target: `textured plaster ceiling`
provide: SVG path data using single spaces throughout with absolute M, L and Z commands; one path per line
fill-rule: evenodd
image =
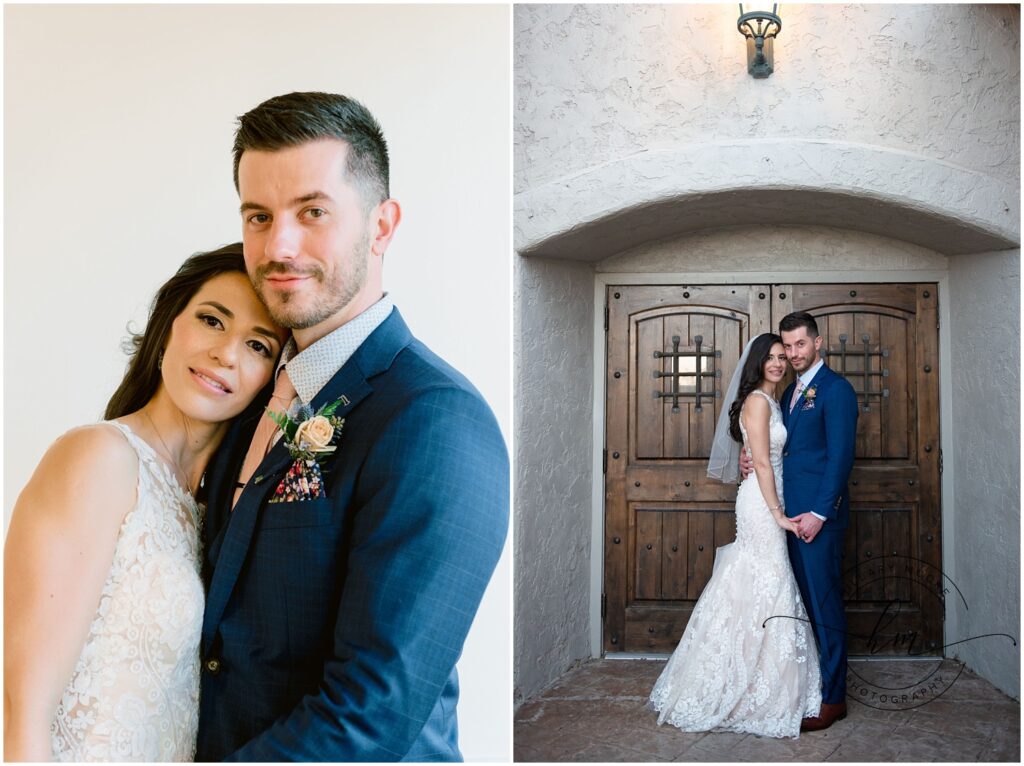
M 985 231 L 958 220 L 928 211 L 861 196 L 822 191 L 766 190 L 748 189 L 663 200 L 630 208 L 571 228 L 536 244 L 521 254 L 531 256 L 552 257 L 595 262 L 643 243 L 666 239 L 698 231 L 755 224 L 813 225 L 858 230 L 916 244 L 947 255 L 1000 250 L 1019 247 L 1014 240 Z
M 1020 189 L 993 176 L 947 162 L 882 147 L 833 141 L 776 139 L 688 145 L 634 154 L 522 192 L 515 197 L 515 242 L 518 253 L 595 262 L 638 245 L 698 231 L 762 224 L 812 225 L 857 230 L 908 242 L 948 255 L 1018 248 L 1020 236 Z

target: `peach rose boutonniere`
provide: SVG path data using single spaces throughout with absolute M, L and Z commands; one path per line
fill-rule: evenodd
M 309 405 L 301 405 L 284 415 L 267 410 L 268 414 L 282 430 L 285 443 L 293 462 L 287 473 L 268 502 L 273 503 L 305 501 L 325 497 L 324 478 L 319 461 L 334 452 L 344 424 L 344 418 L 335 417 L 334 412 L 341 403 L 340 399 L 323 407 L 315 413 Z
M 333 414 L 341 403 L 341 399 L 323 406 L 315 413 L 309 405 L 302 404 L 285 414 L 277 413 L 268 409 L 267 413 L 282 430 L 290 454 L 294 459 L 313 460 L 321 459 L 336 449 L 335 443 L 344 424 L 344 419 Z
M 330 444 L 334 434 L 335 428 L 330 419 L 321 415 L 317 415 L 299 424 L 293 440 L 299 447 L 317 454 L 334 451 L 335 447 Z

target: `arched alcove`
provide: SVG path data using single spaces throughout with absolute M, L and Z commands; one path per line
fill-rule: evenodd
M 826 226 L 863 231 L 920 245 L 947 255 L 1004 250 L 1019 244 L 1019 189 L 988 175 L 926 157 L 868 145 L 816 140 L 756 140 L 692 145 L 638 153 L 529 190 L 515 196 L 515 248 L 522 255 L 595 262 L 641 244 L 700 230 L 759 223 Z
M 1016 384 L 1007 387 L 1009 366 L 1001 364 L 991 380 L 972 369 L 970 360 L 993 358 L 1019 364 L 1014 340 L 1019 322 L 1019 232 L 1003 206 L 1016 210 L 1018 193 L 989 177 L 944 164 L 912 158 L 920 188 L 902 178 L 885 181 L 877 164 L 868 181 L 813 185 L 805 168 L 802 180 L 752 188 L 725 177 L 681 193 L 674 178 L 653 179 L 634 166 L 629 173 L 605 167 L 564 182 L 560 195 L 552 184 L 517 199 L 516 318 L 516 670 L 517 695 L 527 697 L 595 646 L 593 627 L 600 623 L 601 467 L 604 356 L 601 329 L 603 285 L 624 283 L 819 282 L 938 282 L 941 295 L 942 429 L 947 472 L 942 501 L 944 565 L 968 596 L 971 612 L 949 609 L 947 639 L 992 632 L 992 625 L 1016 622 L 1016 598 L 1010 575 L 1019 571 L 1015 548 L 993 547 L 969 520 L 977 496 L 998 513 L 998 524 L 1016 534 L 1015 483 L 1006 478 L 1016 459 L 996 445 L 1017 439 L 1017 427 L 1003 416 L 1016 410 Z M 949 650 L 1013 694 L 1020 663 L 1013 648 L 972 642 Z M 600 177 L 621 179 L 625 174 L 637 183 L 618 187 L 625 200 L 613 204 Z M 817 175 L 841 182 L 845 160 L 827 163 L 836 173 Z M 576 210 L 574 221 L 558 212 L 562 206 Z M 991 203 L 984 215 L 977 212 L 980 199 Z M 996 592 L 988 586 L 994 575 L 1002 579 Z M 986 575 L 978 574 L 977 560 L 986 560 Z M 988 402 L 981 412 L 969 404 L 977 400 Z M 585 188 L 600 190 L 586 202 Z M 695 158 L 702 167 L 715 163 Z

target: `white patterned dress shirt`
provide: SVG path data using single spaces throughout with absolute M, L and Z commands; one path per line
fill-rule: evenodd
M 805 390 L 824 363 L 824 359 L 820 357 L 817 362 L 801 374 L 798 379 L 801 383 L 804 390 Z M 826 522 L 827 518 L 811 510 L 812 515 Z M 796 389 L 794 389 L 793 397 L 797 397 Z
M 282 352 L 277 370 L 287 364 L 288 375 L 302 404 L 309 404 L 317 394 L 345 364 L 365 340 L 389 317 L 395 305 L 386 292 L 380 300 L 352 319 L 298 353 L 294 338 L 290 338 Z

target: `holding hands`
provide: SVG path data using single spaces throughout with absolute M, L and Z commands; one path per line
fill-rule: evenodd
M 788 519 L 782 512 L 780 507 L 771 509 L 777 523 L 786 531 L 793 533 L 806 543 L 812 542 L 822 528 L 824 522 L 818 517 L 810 513 L 804 513 Z M 754 461 L 751 456 L 748 448 L 745 446 L 740 452 L 739 468 L 741 475 L 744 479 L 754 470 Z
M 778 510 L 772 508 L 772 512 L 776 522 L 784 531 L 788 531 L 800 536 L 799 526 L 794 519 L 791 519 L 785 516 L 780 507 Z
M 807 543 L 812 542 L 823 526 L 823 520 L 811 513 L 804 513 L 790 519 L 798 524 L 798 529 L 796 533 L 800 539 Z

